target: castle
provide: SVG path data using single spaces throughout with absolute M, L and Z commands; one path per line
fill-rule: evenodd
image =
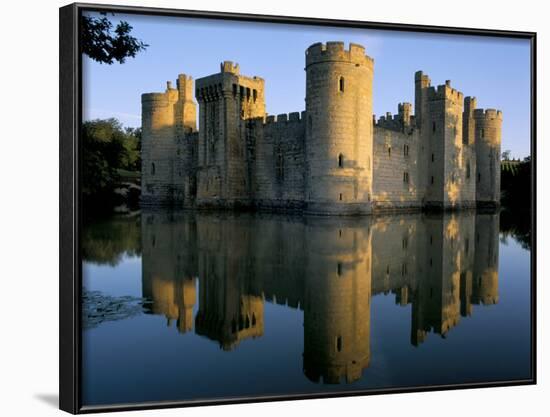
M 312 44 L 305 53 L 306 86 L 305 111 L 273 116 L 266 115 L 263 78 L 242 76 L 238 65 L 228 61 L 222 62 L 219 73 L 196 80 L 195 95 L 199 105 L 199 131 L 191 77 L 180 74 L 174 89 L 169 81 L 165 93 L 142 94 L 142 204 L 165 204 L 191 208 L 230 208 L 295 210 L 315 214 L 367 214 L 383 211 L 430 208 L 453 209 L 476 207 L 498 207 L 500 198 L 500 155 L 502 112 L 491 109 L 476 109 L 476 100 L 452 88 L 449 81 L 435 88 L 427 75 L 420 71 L 415 74 L 415 104 L 400 103 L 397 115 L 387 114 L 376 120 L 372 112 L 374 60 L 366 55 L 364 47 L 352 43 L 347 50 L 341 41 Z

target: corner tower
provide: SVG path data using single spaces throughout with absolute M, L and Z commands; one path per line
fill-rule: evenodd
M 307 211 L 322 214 L 359 214 L 371 212 L 373 149 L 372 85 L 373 77 L 373 59 L 366 55 L 364 47 L 351 43 L 347 51 L 343 42 L 327 42 L 326 44 L 318 43 L 311 45 L 306 52 L 306 139 L 305 143 L 306 171 L 305 175 L 306 183 L 305 198 Z
M 141 199 L 143 204 L 168 205 L 176 204 L 183 199 L 183 182 L 176 173 L 181 169 L 181 159 L 177 155 L 177 144 L 196 131 L 196 106 L 192 98 L 193 84 L 192 78 L 183 74 L 179 74 L 177 82 L 177 88 L 172 88 L 172 83 L 168 80 L 165 92 L 161 93 L 147 93 L 141 95 L 142 109 L 142 148 L 141 152 L 142 162 L 141 176 L 142 192 Z
M 476 178 L 476 202 L 477 206 L 491 208 L 498 207 L 500 203 L 500 162 L 501 140 L 502 112 L 492 109 L 476 109 L 474 112 L 475 126 L 475 141 L 477 173 Z
M 226 208 L 250 205 L 251 185 L 248 180 L 245 128 L 244 120 L 265 117 L 264 80 L 258 77 L 247 77 L 240 74 L 239 65 L 229 61 L 225 61 L 220 64 L 220 72 L 197 80 L 196 85 L 196 97 L 199 103 L 198 165 L 197 174 L 197 207 L 221 207 Z

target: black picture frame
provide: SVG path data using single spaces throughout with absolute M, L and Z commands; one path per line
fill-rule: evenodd
M 536 384 L 536 163 L 536 138 L 537 134 L 536 111 L 536 75 L 537 34 L 533 32 L 465 28 L 326 19 L 169 9 L 77 3 L 61 7 L 59 13 L 60 29 L 60 115 L 59 119 L 60 135 L 60 196 L 59 207 L 60 211 L 59 304 L 59 409 L 75 414 L 83 413 L 180 407 L 319 398 L 473 388 L 510 386 Z M 80 128 L 82 120 L 82 58 L 79 34 L 79 22 L 84 11 L 93 11 L 162 16 L 204 18 L 213 20 L 225 20 L 372 29 L 499 37 L 530 40 L 531 49 L 531 176 L 531 336 L 531 379 L 483 383 L 469 383 L 388 389 L 368 390 L 300 395 L 291 394 L 269 397 L 245 397 L 233 399 L 139 403 L 98 406 L 82 406 L 81 399 L 80 368 L 81 364 L 81 286 L 82 270 L 80 236 L 82 216 L 81 191 L 81 165 Z

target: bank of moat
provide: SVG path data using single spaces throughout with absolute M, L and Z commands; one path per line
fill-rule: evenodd
M 376 120 L 372 110 L 374 62 L 360 45 L 350 44 L 348 50 L 342 41 L 312 44 L 305 52 L 306 92 L 304 111 L 274 116 L 267 115 L 263 78 L 242 76 L 238 65 L 226 60 L 220 66 L 220 72 L 196 80 L 194 90 L 192 77 L 179 74 L 175 89 L 168 81 L 165 93 L 142 94 L 142 203 L 146 205 L 173 205 L 185 208 L 221 208 L 294 210 L 319 214 L 367 214 L 379 211 L 429 208 L 452 209 L 479 207 L 498 207 L 500 198 L 500 156 L 502 112 L 492 109 L 476 109 L 476 97 L 465 97 L 448 82 L 433 88 L 428 76 L 421 71 L 416 72 L 414 114 L 412 103 L 399 103 L 397 114 L 388 113 Z M 199 105 L 198 129 L 194 93 Z

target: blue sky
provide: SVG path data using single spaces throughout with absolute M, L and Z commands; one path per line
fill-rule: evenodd
M 315 42 L 338 41 L 360 43 L 375 61 L 374 86 L 374 112 L 378 117 L 388 111 L 397 113 L 397 103 L 405 101 L 414 103 L 414 72 L 421 69 L 430 76 L 433 85 L 439 85 L 450 79 L 455 89 L 476 97 L 479 108 L 496 108 L 503 111 L 502 151 L 510 149 L 514 157 L 530 156 L 530 49 L 528 40 L 355 29 L 273 24 L 118 14 L 110 17 L 113 21 L 126 20 L 133 26 L 133 35 L 150 45 L 147 50 L 121 64 L 101 65 L 84 57 L 83 66 L 84 95 L 83 110 L 85 119 L 116 117 L 126 126 L 140 126 L 140 95 L 145 92 L 164 91 L 167 79 L 175 82 L 178 73 L 186 73 L 196 79 L 218 72 L 220 61 L 229 60 L 240 63 L 241 74 L 262 77 L 266 82 L 266 107 L 269 115 L 304 110 L 305 86 L 304 55 L 307 47 Z

